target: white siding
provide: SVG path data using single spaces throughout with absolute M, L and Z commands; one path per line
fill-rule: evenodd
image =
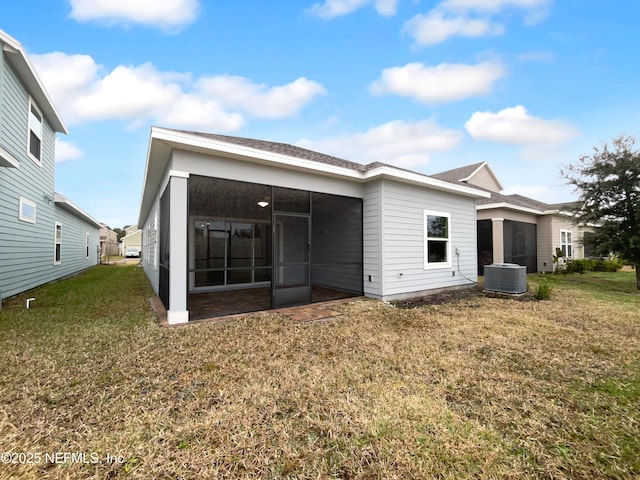
M 475 200 L 468 198 L 389 181 L 384 181 L 382 185 L 382 263 L 383 279 L 382 298 L 386 299 L 397 298 L 444 288 L 470 285 L 477 280 L 476 227 Z M 424 269 L 424 210 L 446 212 L 451 215 L 450 235 L 451 249 L 451 267 Z M 461 254 L 456 255 L 456 247 Z

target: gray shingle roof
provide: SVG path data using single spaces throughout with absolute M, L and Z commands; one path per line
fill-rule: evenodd
M 431 175 L 433 177 L 442 180 L 450 182 L 457 183 L 466 184 L 466 182 L 461 182 L 460 180 L 468 177 L 480 167 L 484 162 L 479 162 L 474 164 L 441 172 Z
M 370 165 L 365 165 L 324 154 L 293 145 L 282 143 L 262 140 L 249 138 L 199 132 L 180 130 L 183 132 L 189 134 L 249 147 L 265 151 L 318 162 L 341 167 L 357 171 L 364 172 L 370 169 Z
M 499 193 L 491 192 L 491 198 L 487 199 L 480 199 L 477 201 L 478 205 L 500 203 L 507 203 L 516 206 L 528 208 L 543 211 L 551 210 L 552 209 L 551 205 L 536 200 L 531 198 L 516 194 L 504 195 Z
M 532 209 L 541 211 L 546 211 L 555 209 L 552 205 L 524 196 L 516 194 L 506 195 L 487 190 L 474 185 L 474 188 L 487 191 L 491 194 L 491 198 L 478 199 L 476 204 L 481 205 L 500 203 L 505 203 L 514 206 Z M 467 185 L 467 182 L 462 182 L 460 179 L 466 178 L 478 169 L 484 162 L 477 163 L 450 170 L 432 175 L 432 177 L 458 184 Z

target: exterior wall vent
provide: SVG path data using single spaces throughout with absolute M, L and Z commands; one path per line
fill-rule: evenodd
M 526 271 L 526 267 L 515 264 L 505 263 L 500 264 L 484 265 L 484 289 L 488 291 L 513 294 L 521 294 L 527 292 Z

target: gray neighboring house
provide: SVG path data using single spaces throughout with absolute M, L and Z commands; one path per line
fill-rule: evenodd
M 489 193 L 468 185 L 453 183 L 381 163 L 359 164 L 287 144 L 237 137 L 200 133 L 152 127 L 150 138 L 138 224 L 143 230 L 143 267 L 154 289 L 166 307 L 168 324 L 189 322 L 191 297 L 196 294 L 258 289 L 270 292 L 272 308 L 311 303 L 313 289 L 322 289 L 387 300 L 399 299 L 472 285 L 477 279 L 476 256 L 476 200 L 490 197 Z
M 564 258 L 580 259 L 590 257 L 592 245 L 591 236 L 597 227 L 577 224 L 566 204 L 549 204 L 517 194 L 507 195 L 499 193 L 503 188 L 486 161 L 432 175 L 443 180 L 484 189 L 490 193 L 490 197 L 478 200 L 477 210 L 478 260 L 478 271 L 482 276 L 485 266 L 494 263 L 514 263 L 526 266 L 528 273 L 553 271 L 554 267 L 553 257 L 558 247 L 563 252 Z
M 58 114 L 20 43 L 0 29 L 0 45 L 3 49 L 0 64 L 0 300 L 90 267 L 98 262 L 99 223 L 71 201 L 54 191 L 55 165 L 55 133 L 67 133 L 66 127 Z

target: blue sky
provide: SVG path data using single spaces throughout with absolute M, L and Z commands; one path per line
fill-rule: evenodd
M 605 2 L 598 0 L 328 0 L 290 1 L 146 0 L 29 0 L 3 3 L 0 27 L 23 44 L 70 132 L 58 137 L 56 189 L 95 217 L 115 228 L 137 222 L 150 125 L 258 138 L 295 144 L 362 163 L 381 161 L 428 174 L 487 160 L 508 193 L 520 193 L 550 203 L 570 200 L 574 195 L 560 175 L 560 168 L 620 134 L 640 134 L 640 62 L 638 58 L 640 1 Z

